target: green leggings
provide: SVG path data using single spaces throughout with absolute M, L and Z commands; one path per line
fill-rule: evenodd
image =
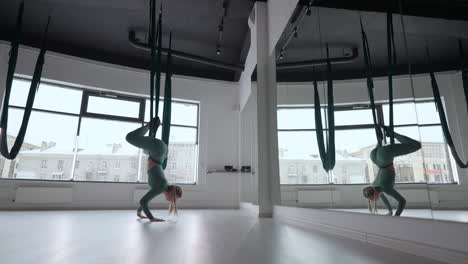
M 397 210 L 395 214 L 396 216 L 400 216 L 404 209 L 406 204 L 406 199 L 398 192 L 393 188 L 388 189 L 382 191 L 395 199 L 398 201 L 398 206 Z M 392 207 L 389 201 L 386 196 L 382 193 L 380 197 L 390 212 L 392 211 Z
M 144 152 L 148 154 L 150 159 L 157 163 L 154 167 L 148 170 L 148 184 L 151 189 L 144 195 L 140 201 L 140 205 L 138 212 L 144 211 L 145 215 L 150 219 L 154 219 L 154 218 L 149 209 L 148 204 L 153 198 L 167 190 L 168 184 L 164 174 L 164 172 L 160 164 L 167 158 L 167 145 L 160 140 L 153 137 L 145 136 L 149 129 L 148 124 L 127 134 L 126 139 L 129 143 L 144 150 Z
M 145 215 L 152 220 L 154 218 L 149 209 L 148 205 L 151 200 L 166 190 L 168 186 L 166 179 L 161 179 L 161 175 L 164 176 L 163 170 L 160 165 L 157 165 L 149 170 L 148 171 L 148 183 L 151 188 L 140 200 L 140 206 L 138 212 L 144 211 Z
M 391 168 L 394 158 L 400 156 L 409 154 L 418 151 L 421 147 L 421 143 L 413 139 L 399 134 L 395 132 L 395 138 L 401 143 L 398 144 L 383 146 L 378 145 L 371 153 L 371 160 L 379 167 L 379 171 L 372 185 L 379 191 L 384 192 L 398 201 L 398 208 L 395 215 L 399 216 L 403 211 L 406 204 L 406 199 L 394 189 L 395 179 L 395 173 Z M 386 196 L 383 193 L 381 196 L 382 200 L 390 212 L 392 211 L 391 205 Z

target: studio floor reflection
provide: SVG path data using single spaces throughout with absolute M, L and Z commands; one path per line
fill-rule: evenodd
M 401 217 L 408 217 L 429 219 L 460 222 L 468 223 L 468 210 L 435 210 L 425 209 L 405 209 Z M 369 213 L 368 208 L 356 209 L 347 209 L 333 208 L 332 210 L 351 212 L 362 213 Z M 378 214 L 385 215 L 387 211 L 384 209 L 380 209 Z

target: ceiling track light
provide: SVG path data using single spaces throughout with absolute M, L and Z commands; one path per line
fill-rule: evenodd
M 222 14 L 220 23 L 218 25 L 218 37 L 216 47 L 216 53 L 217 55 L 221 55 L 221 45 L 223 37 L 224 25 L 224 20 L 227 15 L 228 11 L 229 4 L 229 0 L 223 0 L 222 5 L 223 12 Z
M 307 4 L 306 14 L 307 16 L 311 16 L 312 6 L 312 1 L 308 1 L 310 2 Z

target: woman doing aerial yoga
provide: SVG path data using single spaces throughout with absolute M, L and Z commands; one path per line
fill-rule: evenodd
M 169 50 L 167 60 L 167 67 L 165 85 L 163 117 L 162 140 L 155 138 L 156 133 L 161 124 L 161 122 L 158 116 L 160 87 L 161 65 L 162 29 L 162 8 L 160 13 L 156 30 L 155 31 L 156 23 L 155 0 L 150 0 L 150 15 L 151 29 L 150 33 L 151 53 L 150 97 L 150 115 L 151 121 L 142 127 L 135 130 L 127 134 L 126 139 L 130 144 L 142 149 L 148 156 L 147 170 L 148 176 L 148 184 L 151 189 L 144 195 L 140 201 L 140 206 L 137 211 L 138 218 L 147 218 L 153 222 L 159 222 L 165 220 L 153 217 L 148 207 L 148 203 L 155 197 L 164 192 L 166 200 L 170 202 L 169 213 L 177 214 L 177 208 L 176 201 L 182 197 L 182 187 L 175 185 L 169 185 L 165 177 L 164 173 L 167 163 L 167 159 L 171 118 L 171 102 L 172 98 L 171 85 L 171 79 L 172 73 L 171 69 L 172 57 L 172 33 L 169 37 Z M 155 109 L 153 113 L 154 100 L 156 103 Z M 149 132 L 148 136 L 144 135 Z M 142 215 L 143 211 L 146 216 Z
M 167 201 L 171 202 L 170 211 L 171 212 L 177 213 L 176 200 L 182 197 L 182 190 L 180 186 L 174 185 L 169 185 L 165 177 L 162 165 L 167 158 L 167 153 L 168 149 L 166 143 L 154 137 L 145 135 L 150 129 L 152 125 L 156 132 L 161 123 L 159 117 L 156 117 L 149 123 L 127 134 L 126 139 L 129 143 L 139 148 L 143 149 L 148 156 L 147 170 L 148 176 L 148 184 L 151 188 L 142 198 L 140 201 L 140 206 L 137 212 L 138 217 L 143 218 L 148 218 L 151 222 L 158 222 L 165 220 L 153 217 L 148 207 L 148 202 L 163 192 Z M 141 215 L 143 210 L 146 216 Z

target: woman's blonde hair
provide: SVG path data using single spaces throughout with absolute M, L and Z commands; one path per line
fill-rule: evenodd
M 168 187 L 168 191 L 171 195 L 172 199 L 173 198 L 169 206 L 169 215 L 174 214 L 174 215 L 178 215 L 177 203 L 176 202 L 178 198 L 179 200 L 182 196 L 182 189 L 180 186 L 174 185 L 172 185 Z
M 368 201 L 368 209 L 370 213 L 378 214 L 377 205 L 377 200 L 372 200 L 371 202 L 370 198 L 375 196 L 376 191 L 374 187 L 372 186 L 368 186 L 364 188 L 363 189 L 363 195 Z

